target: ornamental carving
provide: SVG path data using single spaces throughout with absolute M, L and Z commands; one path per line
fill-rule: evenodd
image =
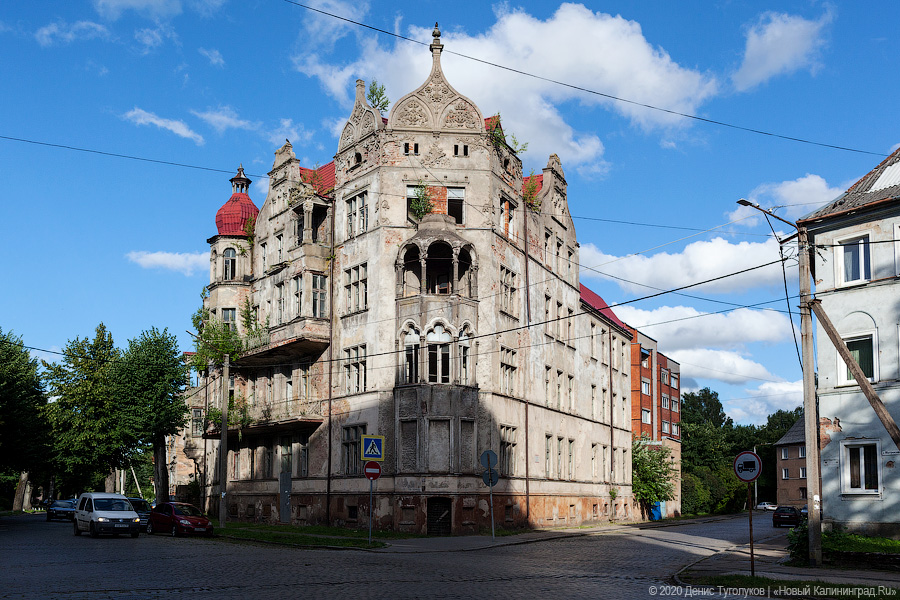
M 349 123 L 347 123 L 342 133 L 339 148 L 341 149 L 345 148 L 349 146 L 353 143 L 354 139 L 354 131 L 352 125 Z
M 315 193 L 313 186 L 304 182 L 302 182 L 290 189 L 288 203 L 292 207 L 311 200 Z
M 436 77 L 423 88 L 421 94 L 432 103 L 436 105 L 443 104 L 450 96 L 452 92 L 447 84 L 440 78 Z
M 443 166 L 447 161 L 447 156 L 437 143 L 433 143 L 422 159 L 422 164 L 427 167 Z
M 370 133 L 376 129 L 375 117 L 372 113 L 368 112 L 364 116 L 362 120 L 361 131 L 361 137 L 362 137 Z
M 429 121 L 428 116 L 423 106 L 417 100 L 411 100 L 402 108 L 398 115 L 397 122 L 401 125 L 412 127 L 427 127 Z
M 477 119 L 475 111 L 468 103 L 463 100 L 459 100 L 450 109 L 447 113 L 443 127 L 450 128 L 477 129 Z

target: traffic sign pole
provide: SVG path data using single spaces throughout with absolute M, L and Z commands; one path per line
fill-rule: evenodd
M 374 481 L 380 477 L 381 473 L 381 467 L 379 463 L 371 460 L 364 464 L 363 471 L 364 476 L 370 481 L 369 514 L 369 536 L 368 540 L 370 546 L 372 541 L 372 527 L 374 507 L 373 500 L 373 487 Z
M 736 477 L 741 481 L 747 484 L 747 490 L 749 523 L 750 545 L 751 576 L 755 576 L 755 561 L 753 539 L 753 530 L 752 517 L 754 507 L 752 503 L 751 485 L 759 476 L 761 472 L 761 461 L 759 457 L 755 452 L 745 451 L 737 455 L 734 460 L 733 467 Z
M 373 490 L 374 480 L 370 478 L 370 487 L 369 510 L 369 530 L 368 543 L 371 547 L 372 541 L 372 531 L 373 509 Z M 751 529 L 752 532 L 752 526 Z
M 753 508 L 751 496 L 751 486 L 749 482 L 747 485 L 749 522 L 750 544 L 751 577 L 755 577 L 755 562 L 754 555 L 753 532 L 753 521 L 752 517 L 753 513 Z

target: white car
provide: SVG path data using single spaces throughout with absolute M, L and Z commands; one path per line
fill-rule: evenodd
M 760 502 L 756 507 L 757 510 L 775 511 L 777 509 L 777 505 L 772 503 L 766 502 Z
M 74 533 L 77 537 L 83 532 L 88 532 L 92 538 L 102 533 L 117 535 L 121 533 L 127 533 L 136 538 L 140 531 L 140 518 L 127 498 L 121 494 L 92 492 L 82 493 L 79 498 L 75 509 L 74 524 Z

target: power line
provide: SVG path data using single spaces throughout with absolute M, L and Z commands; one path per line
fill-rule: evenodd
M 557 80 L 461 53 L 448 50 L 443 52 L 496 68 L 586 93 L 602 97 L 618 102 L 625 103 L 672 115 L 733 129 L 746 132 L 810 145 L 857 153 L 885 157 L 889 154 L 858 149 L 795 137 L 743 126 L 668 109 L 624 98 Z M 344 17 L 291 0 L 284 0 L 284 2 L 336 19 L 340 20 L 390 36 L 427 47 L 428 43 L 417 40 Z

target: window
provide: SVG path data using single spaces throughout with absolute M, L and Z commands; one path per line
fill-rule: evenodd
M 545 264 L 549 266 L 551 261 L 551 247 L 552 233 L 549 231 L 545 231 L 544 246 L 544 254 Z
M 838 285 L 843 285 L 864 282 L 870 280 L 869 235 L 864 235 L 853 238 L 839 241 L 835 248 L 836 260 L 839 271 Z
M 545 333 L 552 336 L 553 328 L 553 324 L 551 314 L 552 301 L 550 295 L 545 295 L 545 308 L 544 315 L 545 329 Z
M 562 337 L 562 326 L 561 321 L 563 317 L 563 310 L 561 302 L 556 302 L 556 309 L 555 330 L 555 337 L 560 341 Z
M 346 393 L 353 394 L 366 391 L 366 345 L 361 345 L 345 349 L 344 353 L 345 389 Z
M 277 262 L 279 263 L 283 262 L 284 258 L 284 250 L 283 235 L 279 233 L 276 237 L 277 251 Z
M 428 379 L 429 383 L 450 383 L 450 343 L 452 340 L 450 333 L 444 329 L 443 325 L 437 324 L 426 336 L 428 366 Z
M 592 384 L 591 387 L 591 418 L 595 419 L 597 416 L 597 386 Z
M 283 284 L 276 284 L 275 288 L 276 294 L 276 324 L 280 324 L 286 322 L 284 310 L 285 306 L 284 289 Z
M 569 403 L 569 410 L 574 412 L 575 408 L 575 403 L 576 399 L 574 389 L 574 376 L 570 375 L 568 377 L 568 387 L 567 391 Z
M 459 156 L 468 157 L 468 145 L 464 145 L 454 144 L 453 149 L 454 147 L 454 156 Z
M 361 471 L 361 457 L 360 444 L 361 436 L 366 434 L 366 425 L 356 425 L 343 428 L 342 439 L 342 458 L 344 475 L 358 475 Z
M 545 366 L 545 393 L 546 405 L 549 406 L 551 405 L 551 376 L 552 370 L 550 366 Z
M 267 244 L 263 241 L 260 245 L 260 251 L 262 270 L 264 273 L 267 268 Z
M 310 399 L 310 363 L 305 363 L 300 365 L 300 386 L 299 395 L 302 400 L 306 400 Z
M 563 449 L 564 439 L 560 437 L 561 438 L 557 438 L 557 479 L 564 479 L 564 474 L 563 470 L 564 466 L 563 459 Z
M 418 143 L 404 143 L 404 155 L 419 155 L 419 147 Z
M 313 317 L 322 318 L 326 316 L 327 307 L 326 306 L 326 278 L 324 275 L 312 274 L 312 309 Z
M 842 494 L 876 494 L 880 492 L 881 468 L 879 459 L 880 453 L 880 440 L 843 440 L 841 447 Z
M 680 428 L 678 423 L 672 423 L 671 427 L 672 431 L 672 435 L 677 436 L 679 435 L 679 428 Z
M 460 225 L 464 223 L 465 188 L 461 188 L 447 187 L 447 214 L 454 218 L 455 222 Z
M 264 457 L 262 477 L 267 478 L 273 478 L 273 465 L 274 463 L 273 458 L 274 454 L 273 447 L 273 443 L 271 439 L 265 441 L 264 450 Z
M 500 448 L 499 463 L 500 473 L 506 476 L 515 476 L 516 427 L 508 426 L 500 426 Z
M 292 447 L 292 438 L 289 436 L 281 436 L 280 447 L 281 472 L 291 475 L 293 474 Z
M 503 196 L 500 201 L 500 228 L 502 233 L 507 237 L 514 238 L 517 233 L 515 227 L 515 216 L 516 204 L 508 198 Z
M 641 366 L 644 368 L 649 368 L 650 364 L 650 354 L 648 350 L 641 349 L 641 357 L 642 355 Z
M 231 479 L 238 479 L 240 476 L 240 459 L 241 449 L 237 448 L 231 452 L 232 456 L 232 466 Z
M 668 396 L 664 394 L 661 397 L 661 408 L 666 409 L 670 408 L 670 400 Z
M 807 488 L 805 487 L 800 487 L 799 490 L 799 498 L 803 500 L 807 500 Z
M 671 387 L 676 388 L 678 388 L 679 384 L 679 375 L 672 372 L 671 377 Z
M 547 478 L 551 478 L 552 456 L 552 439 L 553 439 L 551 435 L 545 435 L 545 475 Z
M 591 322 L 590 327 L 590 341 L 589 339 L 590 347 L 590 354 L 591 358 L 596 358 L 596 348 L 597 350 L 596 341 L 596 324 L 593 322 Z
M 562 252 L 563 242 L 557 237 L 556 244 L 556 250 L 554 271 L 557 273 L 561 273 L 561 266 Z
M 573 332 L 574 324 L 574 310 L 570 308 L 567 310 L 567 314 L 566 329 L 567 333 L 566 340 L 567 344 L 574 345 L 574 336 Z
M 806 456 L 806 451 L 805 446 L 800 446 L 799 449 L 799 458 L 805 458 Z
M 221 311 L 222 317 L 222 321 L 225 327 L 230 330 L 234 331 L 236 328 L 236 308 L 223 308 Z
M 501 346 L 500 355 L 500 370 L 501 392 L 512 396 L 515 392 L 516 366 L 516 351 L 511 349 L 507 348 Z
M 598 463 L 598 444 L 592 442 L 591 447 L 591 476 L 592 480 L 596 480 L 598 472 L 597 473 Z
M 789 450 L 786 446 L 781 449 L 781 458 L 784 459 L 788 459 L 789 457 Z
M 470 383 L 471 375 L 470 339 L 469 334 L 466 330 L 458 337 L 459 357 L 460 365 L 459 382 L 463 385 L 467 385 Z
M 285 384 L 284 388 L 285 394 L 285 401 L 290 402 L 294 399 L 293 390 L 293 380 L 289 369 L 286 374 Z
M 362 263 L 361 265 L 345 270 L 346 312 L 351 313 L 367 309 L 367 263 Z
M 662 423 L 662 432 L 665 433 L 669 433 L 670 429 L 670 425 L 669 421 L 663 420 Z
M 566 270 L 567 276 L 571 279 L 573 274 L 574 268 L 574 252 L 571 248 L 567 248 L 567 261 Z
M 512 316 L 517 316 L 517 296 L 516 273 L 501 265 L 500 268 L 500 306 L 501 310 Z
M 404 339 L 405 352 L 404 357 L 404 370 L 402 380 L 405 383 L 417 383 L 419 380 L 419 363 L 420 335 L 415 329 L 411 329 Z
M 875 335 L 874 334 L 861 335 L 844 339 L 845 342 L 851 354 L 858 364 L 866 377 L 871 381 L 877 381 L 877 363 L 875 360 L 874 343 Z M 839 377 L 839 384 L 850 385 L 857 383 L 849 369 L 839 356 L 838 372 L 844 377 Z
M 568 439 L 568 479 L 575 479 L 575 455 L 574 446 L 575 442 L 574 439 Z
M 787 468 L 783 468 L 782 471 L 782 479 L 786 480 L 790 478 L 789 475 L 789 469 Z
M 224 274 L 223 279 L 227 281 L 235 280 L 236 276 L 236 251 L 232 248 L 228 248 L 223 252 L 224 260 Z
M 347 200 L 346 201 L 347 220 L 346 227 L 346 237 L 351 238 L 365 232 L 368 225 L 368 211 L 366 203 L 367 192 L 364 192 Z
M 650 410 L 646 409 L 642 409 L 641 413 L 642 423 L 647 424 L 651 424 L 652 422 L 652 415 Z
M 297 476 L 302 477 L 308 477 L 308 459 L 309 451 L 308 453 L 309 439 L 308 434 L 301 434 L 299 442 L 299 451 L 298 455 L 299 461 Z
M 558 369 L 556 380 L 556 406 L 561 409 L 563 405 L 562 402 L 562 393 L 563 395 L 562 386 L 562 382 L 563 372 Z
M 302 276 L 296 276 L 291 281 L 292 296 L 291 315 L 295 317 L 300 316 L 302 293 Z
M 669 373 L 666 369 L 661 369 L 660 374 L 660 378 L 661 382 L 665 385 L 669 385 Z
M 671 408 L 672 412 L 676 413 L 679 412 L 679 404 L 678 400 L 674 399 L 671 399 Z
M 641 393 L 645 395 L 650 395 L 651 393 L 651 385 L 649 381 L 650 380 L 642 380 L 641 383 Z
M 806 479 L 807 475 L 807 468 L 805 467 L 800 467 L 800 478 L 802 479 Z
M 192 436 L 202 436 L 204 432 L 204 424 L 203 413 L 202 409 L 198 408 L 192 408 Z

